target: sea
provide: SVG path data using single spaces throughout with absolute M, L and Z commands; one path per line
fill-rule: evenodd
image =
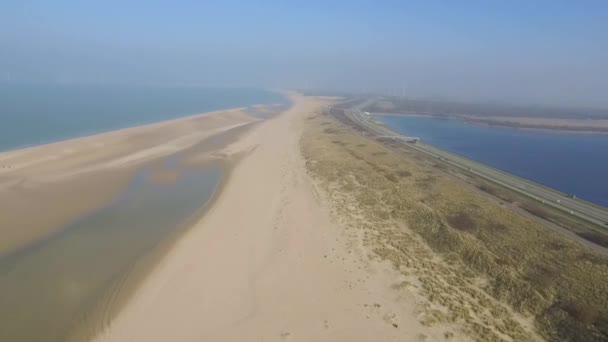
M 406 115 L 386 115 L 378 114 L 374 116 L 393 130 L 406 135 L 419 137 L 423 142 L 519 176 L 584 199 L 608 208 L 608 134 L 590 134 L 555 132 L 470 124 L 460 120 L 424 116 Z
M 78 137 L 196 114 L 209 111 L 260 104 L 287 104 L 287 99 L 278 93 L 263 89 L 247 88 L 216 88 L 192 86 L 111 85 L 0 83 L 0 151 L 15 149 Z

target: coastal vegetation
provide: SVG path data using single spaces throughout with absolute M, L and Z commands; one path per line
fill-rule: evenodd
M 479 191 L 509 197 L 487 183 L 472 187 L 448 174 L 441 166 L 407 148 L 387 145 L 361 133 L 320 111 L 306 120 L 301 146 L 308 171 L 331 201 L 335 213 L 349 230 L 353 230 L 378 259 L 390 261 L 403 276 L 403 281 L 393 287 L 419 296 L 422 324 L 451 323 L 459 325 L 475 340 L 493 341 L 510 340 L 521 341 L 541 339 L 579 341 L 606 340 L 608 335 L 608 258 L 547 228 L 540 223 Z
M 565 108 L 545 106 L 519 105 L 511 105 L 495 103 L 472 103 L 455 101 L 424 99 L 414 99 L 394 96 L 392 97 L 385 97 L 368 105 L 364 110 L 372 112 L 399 113 L 413 113 L 429 115 L 447 116 L 452 115 L 466 115 L 483 118 L 488 116 L 497 117 L 519 117 L 542 118 L 579 119 L 608 119 L 608 110 L 595 108 Z

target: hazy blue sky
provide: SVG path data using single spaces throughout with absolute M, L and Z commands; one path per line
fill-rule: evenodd
M 436 96 L 449 98 L 550 103 L 608 107 L 608 1 L 489 1 L 242 1 L 131 1 L 1 0 L 0 5 L 0 79 L 36 81 L 75 82 L 194 83 L 212 85 L 247 85 L 281 87 L 319 87 L 352 90 L 388 91 L 413 96 Z

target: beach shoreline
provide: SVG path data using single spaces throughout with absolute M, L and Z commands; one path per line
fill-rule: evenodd
M 0 151 L 0 157 L 4 154 L 9 154 L 13 152 L 22 152 L 40 148 L 59 147 L 67 143 L 76 143 L 80 141 L 85 141 L 89 139 L 100 138 L 106 138 L 111 135 L 118 134 L 129 134 L 144 129 L 156 128 L 186 120 L 201 118 L 208 115 L 215 115 L 227 112 L 246 111 L 248 107 L 235 107 L 231 108 L 193 114 L 171 119 L 147 123 L 132 125 L 108 131 L 97 132 L 90 134 L 84 133 L 84 134 L 55 141 L 38 144 L 31 144 Z

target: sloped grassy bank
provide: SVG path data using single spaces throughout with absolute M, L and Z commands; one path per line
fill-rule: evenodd
M 395 151 L 322 113 L 307 117 L 301 144 L 303 153 L 307 160 L 307 168 L 330 199 L 346 226 L 361 233 L 363 242 L 379 258 L 391 261 L 407 280 L 394 286 L 420 295 L 421 322 L 431 325 L 437 322 L 456 323 L 475 340 L 534 340 L 538 339 L 582 341 L 608 340 L 608 258 L 597 255 L 574 242 L 551 232 L 539 224 L 466 187 L 424 161 L 423 157 L 405 149 Z

